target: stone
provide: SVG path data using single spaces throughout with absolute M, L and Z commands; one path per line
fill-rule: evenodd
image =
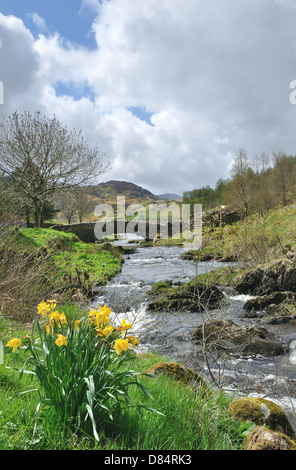
M 249 270 L 239 278 L 237 278 L 235 287 L 238 293 L 254 295 L 268 295 L 276 292 L 295 291 L 296 279 L 296 264 L 294 260 L 286 259 L 279 259 L 265 265 L 262 265 L 256 268 Z
M 265 451 L 274 450 L 286 450 L 290 451 L 292 450 L 296 450 L 296 444 L 294 441 L 284 434 L 274 431 L 263 426 L 257 426 L 254 430 L 246 436 L 243 446 L 243 451 L 250 450 L 267 450 Z
M 249 299 L 244 305 L 244 310 L 261 310 L 267 307 L 274 309 L 276 305 L 277 306 L 284 302 L 289 301 L 295 301 L 295 296 L 296 296 L 295 292 L 273 292 L 273 293 L 252 299 Z
M 270 400 L 261 398 L 247 397 L 239 398 L 232 401 L 229 407 L 229 414 L 233 417 L 237 418 L 241 423 L 248 421 L 252 422 L 259 426 L 267 426 L 272 430 L 286 435 L 294 439 L 295 435 L 292 427 L 286 415 L 281 406 Z
M 195 311 L 199 312 L 218 307 L 224 299 L 224 296 L 220 289 L 214 285 L 209 285 L 205 282 L 194 279 L 194 280 L 176 287 L 170 287 L 158 290 L 159 296 L 152 300 L 148 305 L 149 310 L 156 311 Z
M 263 327 L 244 327 L 237 325 L 231 320 L 208 320 L 202 325 L 193 330 L 192 336 L 194 343 L 201 346 L 205 343 L 208 350 L 222 351 L 227 354 L 238 357 L 253 355 L 261 355 L 267 357 L 277 356 L 284 353 L 284 349 L 280 341 L 275 338 L 273 334 L 269 332 Z
M 179 363 L 171 362 L 158 362 L 145 371 L 145 373 L 157 376 L 162 375 L 169 376 L 175 380 L 180 381 L 185 385 L 189 385 L 195 389 L 202 388 L 206 386 L 204 379 L 197 372 L 190 368 L 185 367 Z

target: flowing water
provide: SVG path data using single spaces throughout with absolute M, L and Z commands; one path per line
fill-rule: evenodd
M 225 389 L 234 392 L 267 397 L 276 401 L 294 415 L 294 396 L 296 400 L 296 327 L 288 324 L 282 325 L 268 325 L 257 319 L 257 325 L 267 327 L 286 347 L 286 354 L 278 357 L 268 358 L 260 356 L 230 359 L 219 363 L 215 361 L 210 364 L 210 368 L 205 367 L 205 361 L 200 349 L 192 342 L 191 335 L 195 328 L 203 323 L 208 315 L 218 319 L 230 319 L 241 325 L 251 325 L 250 320 L 245 320 L 240 317 L 244 312 L 244 304 L 249 297 L 237 294 L 230 289 L 223 289 L 225 300 L 223 307 L 204 314 L 193 312 L 160 312 L 154 313 L 148 310 L 147 305 L 148 299 L 147 292 L 156 281 L 170 281 L 175 285 L 179 285 L 192 279 L 197 275 L 230 263 L 188 261 L 181 258 L 184 249 L 180 247 L 141 247 L 129 244 L 128 247 L 136 247 L 135 253 L 124 256 L 125 260 L 122 266 L 122 270 L 99 294 L 91 304 L 92 308 L 106 304 L 111 308 L 116 321 L 120 322 L 124 318 L 133 324 L 132 334 L 136 335 L 140 341 L 139 351 L 156 351 L 200 372 L 204 377 L 209 377 L 209 370 Z

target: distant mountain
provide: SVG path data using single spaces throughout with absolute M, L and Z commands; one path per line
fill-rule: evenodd
M 99 184 L 95 186 L 87 186 L 84 188 L 89 195 L 98 202 L 102 202 L 112 204 L 117 204 L 117 196 L 125 196 L 127 204 L 138 203 L 142 204 L 149 203 L 154 203 L 161 200 L 160 198 L 149 191 L 133 183 L 128 182 L 124 181 L 116 181 L 112 180 L 107 182 Z
M 167 193 L 159 195 L 159 198 L 169 200 L 171 201 L 174 200 L 182 199 L 182 197 L 176 194 L 172 193 Z

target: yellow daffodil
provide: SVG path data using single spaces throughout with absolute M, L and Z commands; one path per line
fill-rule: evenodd
M 109 316 L 111 314 L 111 310 L 105 303 L 104 307 L 99 306 L 99 311 L 101 312 L 105 312 L 103 313 Z
M 59 322 L 59 317 L 60 315 L 58 311 L 52 311 L 54 312 L 50 313 L 49 317 L 49 321 L 52 322 L 60 323 Z
M 59 321 L 63 326 L 63 324 L 67 324 L 67 319 L 65 314 L 64 312 L 60 314 L 59 317 Z
M 31 342 L 31 339 L 29 335 L 25 335 L 23 338 L 23 340 L 30 340 Z
M 55 323 L 59 325 L 67 324 L 67 320 L 64 312 L 60 314 L 58 311 L 53 311 L 49 316 L 49 321 L 51 322 L 52 328 L 54 323 Z
M 113 330 L 114 329 L 112 325 L 110 325 L 108 326 L 103 329 L 99 329 L 101 328 L 96 329 L 98 335 L 101 336 L 107 336 L 105 337 L 109 336 L 109 335 Z
M 93 309 L 92 308 L 89 312 L 88 317 L 89 315 L 89 319 L 93 319 L 95 316 L 97 312 L 97 310 Z
M 102 325 L 107 325 L 109 322 L 109 317 L 103 313 L 99 312 L 96 316 L 95 319 L 95 323 L 99 328 Z
M 103 325 L 105 325 L 109 323 L 109 316 L 111 312 L 112 311 L 108 308 L 105 308 L 99 307 L 99 310 L 92 309 L 89 313 L 89 320 L 94 322 L 97 327 L 99 328 Z
M 63 345 L 67 346 L 67 338 L 64 336 L 60 334 L 58 334 L 58 336 L 55 342 L 56 345 L 60 347 Z
M 74 321 L 74 326 L 78 329 L 79 329 L 79 325 L 81 321 L 81 319 L 77 320 Z
M 131 344 L 134 349 L 138 343 L 139 345 L 140 341 L 134 336 L 127 336 L 126 338 L 130 344 Z
M 52 310 L 53 309 L 56 307 L 57 303 L 57 301 L 55 300 L 47 300 L 47 302 L 50 306 Z
M 130 323 L 126 323 L 126 319 L 123 319 L 122 322 L 122 324 L 116 328 L 118 332 L 119 331 L 121 332 L 125 332 L 129 329 L 132 329 L 132 324 Z
M 121 338 L 120 338 L 115 342 L 114 347 L 115 351 L 119 356 L 122 352 L 123 351 L 127 351 L 129 347 L 129 343 L 128 340 Z
M 20 347 L 22 343 L 20 339 L 16 338 L 14 338 L 9 341 L 8 340 L 7 346 L 13 349 L 11 350 L 14 352 L 16 351 L 18 347 Z
M 45 318 L 47 314 L 47 313 L 51 311 L 51 307 L 45 302 L 44 301 L 40 303 L 37 308 L 38 314 L 40 314 Z

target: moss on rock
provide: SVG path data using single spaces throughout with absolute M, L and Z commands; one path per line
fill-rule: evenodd
M 259 426 L 268 426 L 271 430 L 282 433 L 292 438 L 296 437 L 285 413 L 281 407 L 273 401 L 261 398 L 247 397 L 243 398 L 239 398 L 232 401 L 229 407 L 229 414 L 243 422 L 250 421 Z
M 242 450 L 296 450 L 296 443 L 286 435 L 269 429 L 263 426 L 257 426 L 254 431 L 248 434 L 245 439 Z
M 206 282 L 202 282 L 195 278 L 195 279 L 180 286 L 163 288 L 158 290 L 160 296 L 148 304 L 148 309 L 155 311 L 182 311 L 187 310 L 200 312 L 209 309 L 217 308 L 220 305 L 224 298 L 223 293 L 214 285 L 210 285 Z
M 179 381 L 186 385 L 192 386 L 195 389 L 206 387 L 206 384 L 203 378 L 197 372 L 190 368 L 185 367 L 179 363 L 169 362 L 158 362 L 149 368 L 146 373 L 154 375 L 164 375 L 168 376 L 177 381 Z

